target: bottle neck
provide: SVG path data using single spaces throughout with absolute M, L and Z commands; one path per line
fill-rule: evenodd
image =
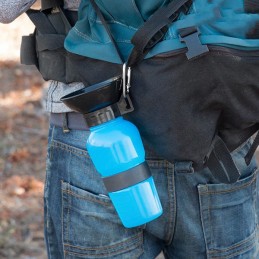
M 88 126 L 91 128 L 102 124 L 115 119 L 120 116 L 121 116 L 121 114 L 118 107 L 116 103 L 111 105 L 96 111 L 90 113 L 84 114 L 84 117 Z

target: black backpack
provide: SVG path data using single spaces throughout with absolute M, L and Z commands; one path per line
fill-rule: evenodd
M 187 36 L 198 34 L 196 28 L 188 28 L 180 33 L 188 48 L 160 54 L 151 58 L 145 59 L 146 54 L 162 39 L 166 32 L 168 24 L 178 17 L 179 12 L 189 8 L 192 1 L 179 1 L 171 2 L 167 7 L 157 11 L 137 32 L 132 39 L 134 48 L 127 62 L 127 66 L 132 70 L 130 81 L 131 85 L 130 95 L 135 111 L 124 115 L 138 127 L 144 142 L 159 155 L 170 162 L 183 161 L 192 161 L 193 169 L 200 170 L 207 166 L 217 179 L 225 183 L 232 183 L 238 180 L 240 176 L 238 169 L 233 160 L 230 153 L 245 142 L 259 130 L 259 50 L 239 50 L 232 48 L 214 45 L 206 46 L 208 51 L 204 50 L 199 41 L 190 43 Z M 21 59 L 23 64 L 36 64 L 45 80 L 55 80 L 67 83 L 76 82 L 83 82 L 86 87 L 113 77 L 122 74 L 122 65 L 81 56 L 67 52 L 63 46 L 66 35 L 77 20 L 76 13 L 62 10 L 62 1 L 42 1 L 42 11 L 29 10 L 27 13 L 36 26 L 36 30 L 32 35 L 24 37 L 21 49 Z M 102 13 L 93 0 L 92 5 L 116 47 L 116 44 Z M 244 158 L 248 166 L 259 143 L 258 133 L 249 151 Z M 257 1 L 246 1 L 246 11 L 259 13 L 259 5 Z M 249 37 L 259 38 L 259 25 L 253 31 Z M 191 50 L 195 52 L 191 59 L 186 58 L 186 53 Z M 158 18 L 166 16 L 175 18 L 166 20 Z

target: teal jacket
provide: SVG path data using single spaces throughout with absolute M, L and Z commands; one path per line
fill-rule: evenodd
M 259 18 L 259 13 L 248 13 L 245 9 L 245 0 L 216 0 L 212 1 L 198 0 L 194 0 L 188 14 L 181 14 L 177 21 L 171 24 L 163 40 L 158 43 L 149 52 L 145 58 L 149 58 L 155 55 L 173 50 L 185 48 L 186 44 L 179 39 L 178 30 L 184 28 L 194 26 L 198 27 L 201 33 L 200 38 L 202 44 L 208 44 L 228 46 L 240 49 L 259 49 L 259 39 L 251 39 L 247 38 L 247 34 L 256 26 L 258 26 Z M 133 47 L 131 43 L 131 38 L 150 16 L 159 8 L 166 5 L 172 1 L 166 0 L 150 0 L 146 1 L 140 0 L 124 0 L 120 1 L 110 0 L 95 0 L 101 10 L 116 41 L 121 53 L 126 61 Z M 82 0 L 79 10 L 79 20 L 69 33 L 65 42 L 65 48 L 72 53 L 116 63 L 121 63 L 114 47 L 103 25 L 88 0 Z

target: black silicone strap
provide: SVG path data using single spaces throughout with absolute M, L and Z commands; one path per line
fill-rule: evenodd
M 103 181 L 106 188 L 108 192 L 115 192 L 129 187 L 137 184 L 151 177 L 151 173 L 149 168 L 146 162 L 143 162 L 137 166 L 130 169 L 121 173 L 113 175 L 113 176 L 103 178 Z

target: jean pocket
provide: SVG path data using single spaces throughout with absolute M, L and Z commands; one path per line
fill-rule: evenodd
M 253 174 L 233 184 L 213 184 L 199 185 L 198 187 L 201 217 L 207 250 L 208 258 L 211 259 L 241 258 L 246 259 L 256 258 L 256 245 L 257 241 L 256 232 L 257 223 L 256 208 L 256 171 Z
M 62 218 L 63 226 L 63 230 L 64 252 L 65 258 L 110 258 L 138 258 L 142 252 L 142 247 L 143 241 L 142 230 L 138 228 L 127 229 L 122 226 L 109 198 L 104 195 L 99 195 L 76 187 L 66 182 L 62 182 L 62 198 L 63 214 Z

